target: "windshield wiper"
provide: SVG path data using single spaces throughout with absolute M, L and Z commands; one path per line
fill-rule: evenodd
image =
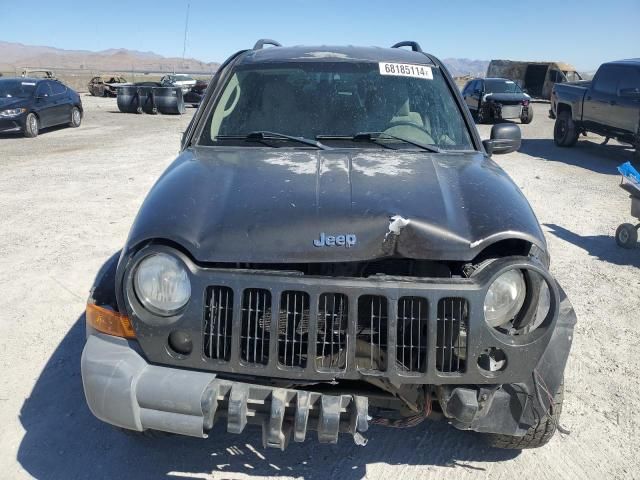
M 216 139 L 241 139 L 251 141 L 253 140 L 258 141 L 262 141 L 272 139 L 284 139 L 314 147 L 320 149 L 325 150 L 332 149 L 329 147 L 316 140 L 284 134 L 276 132 L 266 131 L 255 131 L 244 135 L 220 135 L 216 136 Z
M 382 137 L 390 138 L 401 141 L 408 144 L 415 146 L 423 150 L 432 152 L 437 153 L 441 153 L 441 150 L 435 146 L 423 144 L 415 141 L 400 137 L 384 132 L 360 132 L 352 137 L 353 140 L 358 141 L 378 141 Z

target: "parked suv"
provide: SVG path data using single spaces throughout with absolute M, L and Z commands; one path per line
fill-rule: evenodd
M 518 119 L 524 124 L 529 124 L 533 119 L 533 107 L 531 103 L 531 97 L 520 88 L 514 81 L 503 78 L 478 78 L 470 81 L 466 84 L 462 91 L 463 98 L 478 123 L 484 123 L 488 120 L 494 121 L 505 119 Z
M 227 59 L 216 74 L 182 140 L 181 153 L 148 194 L 118 260 L 107 262 L 97 277 L 86 309 L 87 339 L 82 356 L 82 377 L 88 406 L 98 418 L 122 428 L 140 432 L 158 430 L 206 438 L 216 421 L 226 423 L 228 433 L 241 433 L 249 423 L 262 426 L 264 446 L 284 448 L 289 440 L 304 441 L 308 431 L 316 431 L 319 442 L 336 442 L 340 432 L 350 433 L 359 445 L 370 423 L 406 428 L 429 418 L 445 417 L 454 427 L 485 433 L 493 445 L 515 449 L 545 445 L 556 429 L 562 405 L 563 376 L 576 316 L 566 296 L 551 274 L 544 235 L 522 192 L 490 156 L 513 151 L 520 145 L 520 129 L 514 124 L 494 124 L 490 139 L 482 142 L 455 84 L 443 64 L 413 42 L 402 42 L 389 49 L 348 47 L 283 47 L 267 39 Z
M 568 147 L 575 145 L 581 133 L 593 132 L 609 138 L 614 138 L 624 143 L 630 144 L 636 148 L 636 156 L 640 155 L 640 59 L 632 59 L 602 64 L 591 81 L 584 81 L 572 83 L 556 84 L 552 90 L 550 116 L 555 117 L 554 140 L 557 146 Z

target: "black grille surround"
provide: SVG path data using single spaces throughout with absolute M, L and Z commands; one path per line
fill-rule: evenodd
M 471 278 L 418 278 L 379 276 L 362 278 L 311 277 L 294 272 L 208 268 L 197 267 L 186 255 L 164 246 L 154 246 L 153 251 L 168 251 L 184 262 L 190 273 L 192 297 L 183 311 L 173 317 L 159 319 L 147 312 L 135 298 L 131 270 L 125 273 L 124 301 L 143 351 L 150 362 L 236 375 L 248 375 L 254 382 L 261 377 L 267 382 L 360 380 L 368 376 L 383 376 L 397 383 L 440 384 L 491 384 L 524 381 L 529 377 L 550 340 L 558 317 L 559 295 L 557 284 L 544 268 L 525 257 L 510 257 L 498 260 Z M 524 268 L 540 273 L 551 289 L 551 307 L 546 320 L 531 334 L 514 337 L 502 334 L 488 326 L 484 320 L 483 305 L 487 289 L 495 278 L 509 268 Z M 508 358 L 508 365 L 498 376 L 488 377 L 477 365 L 477 359 L 486 348 L 500 348 Z M 176 356 L 167 347 L 168 336 L 176 330 L 188 333 L 193 340 L 193 353 L 188 356 Z M 231 339 L 228 327 L 228 304 L 232 304 Z M 224 297 L 222 308 L 217 308 L 211 300 Z M 219 315 L 222 321 L 211 321 Z

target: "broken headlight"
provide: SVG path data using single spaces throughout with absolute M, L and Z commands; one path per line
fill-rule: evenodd
M 184 265 L 174 256 L 164 253 L 156 253 L 143 258 L 137 265 L 134 276 L 134 287 L 136 295 L 145 308 L 156 315 L 165 316 L 171 316 L 183 308 L 189 300 L 191 295 L 191 287 L 188 273 Z
M 512 321 L 523 307 L 526 297 L 527 292 L 525 279 L 521 270 L 517 269 L 513 269 L 507 271 L 501 275 L 492 283 L 487 292 L 484 303 L 484 309 L 485 319 L 488 324 L 494 328 L 498 328 Z

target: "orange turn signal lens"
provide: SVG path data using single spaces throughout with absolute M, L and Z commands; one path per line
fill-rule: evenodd
M 86 323 L 101 333 L 127 338 L 135 338 L 135 332 L 128 317 L 118 312 L 92 304 L 87 304 L 86 313 Z

